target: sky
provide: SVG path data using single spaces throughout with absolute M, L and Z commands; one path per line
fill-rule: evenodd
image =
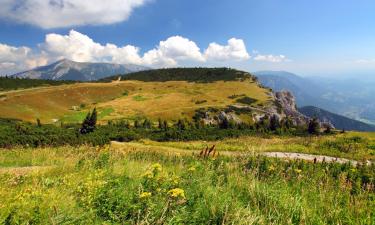
M 155 68 L 167 67 L 212 66 L 226 66 L 248 71 L 269 70 L 283 70 L 309 76 L 343 76 L 349 74 L 375 75 L 375 1 L 370 0 L 201 0 L 16 0 L 0 0 L 0 74 L 5 75 L 45 65 L 64 58 L 82 62 L 102 62 L 138 64 Z

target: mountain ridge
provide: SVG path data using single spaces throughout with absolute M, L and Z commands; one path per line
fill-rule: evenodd
M 301 77 L 295 74 L 283 71 L 260 71 L 252 73 L 258 77 L 258 81 L 264 86 L 268 87 L 276 91 L 287 90 L 291 91 L 296 98 L 298 107 L 309 106 L 315 106 L 343 116 L 370 124 L 375 124 L 375 105 L 372 97 L 375 93 L 373 86 L 375 83 L 368 82 L 364 82 L 360 79 L 353 79 L 351 80 L 316 77 Z
M 348 118 L 328 111 L 314 106 L 305 106 L 297 109 L 297 110 L 306 116 L 307 116 L 311 118 L 313 117 L 317 117 L 320 121 L 332 123 L 336 129 L 350 130 L 363 131 L 375 131 L 375 126 L 364 123 L 363 122 Z
M 66 59 L 62 59 L 48 65 L 39 67 L 26 71 L 18 73 L 11 75 L 11 77 L 24 78 L 38 79 L 59 80 L 91 81 L 99 80 L 105 77 L 112 76 L 118 74 L 125 74 L 138 71 L 144 70 L 149 68 L 133 64 L 125 64 L 103 63 L 77 62 L 70 60 Z

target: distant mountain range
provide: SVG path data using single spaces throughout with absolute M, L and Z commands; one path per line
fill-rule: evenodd
M 282 71 L 261 71 L 252 73 L 257 76 L 260 83 L 264 86 L 272 88 L 275 91 L 288 90 L 292 92 L 296 99 L 298 107 L 309 106 L 313 106 L 325 109 L 331 112 L 353 119 L 361 121 L 366 123 L 375 125 L 375 101 L 373 100 L 375 95 L 375 81 L 370 79 L 360 79 L 361 77 L 351 79 L 347 78 L 305 77 L 301 77 L 291 73 Z
M 144 70 L 149 68 L 132 64 L 122 64 L 100 63 L 89 63 L 75 62 L 67 59 L 63 59 L 49 65 L 40 67 L 27 71 L 19 73 L 12 75 L 13 77 L 24 78 L 37 79 L 60 80 L 90 81 L 98 80 L 105 77 L 112 76 L 118 74 L 125 74 L 139 71 Z
M 306 116 L 307 116 L 311 118 L 313 117 L 317 117 L 320 121 L 332 123 L 336 129 L 352 130 L 361 131 L 375 131 L 375 126 L 371 125 L 355 120 L 336 114 L 330 112 L 313 106 L 306 106 L 301 108 L 297 110 Z

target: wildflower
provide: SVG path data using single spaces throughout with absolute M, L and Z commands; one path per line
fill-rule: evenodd
M 152 194 L 149 192 L 142 192 L 139 196 L 140 199 L 145 199 L 146 198 L 151 197 Z
M 159 171 L 159 172 L 162 171 L 162 166 L 158 163 L 156 163 L 151 166 L 154 172 Z
M 172 180 L 173 184 L 178 185 L 176 184 L 180 184 L 179 183 L 180 178 L 177 176 L 173 176 Z
M 267 169 L 270 171 L 274 171 L 275 169 L 276 168 L 272 165 Z
M 153 175 L 152 171 L 148 171 L 150 170 L 146 171 L 142 176 L 143 177 L 149 178 L 149 179 L 153 178 L 154 174 Z
M 193 167 L 188 168 L 188 171 L 192 172 L 196 170 L 196 168 L 192 166 Z
M 303 171 L 300 169 L 294 169 L 295 172 L 299 174 L 300 173 Z
M 178 197 L 185 198 L 185 194 L 183 189 L 179 188 L 175 188 L 173 189 L 172 189 L 169 191 L 168 192 L 169 195 L 174 198 L 180 198 Z

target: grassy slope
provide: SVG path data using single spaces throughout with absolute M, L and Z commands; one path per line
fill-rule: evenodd
M 359 191 L 351 195 L 353 188 L 345 181 L 348 171 L 354 174 L 356 169 L 347 169 L 339 174 L 339 179 L 335 177 L 331 167 L 301 164 L 301 162 L 283 162 L 275 160 L 265 162 L 256 158 L 249 170 L 245 170 L 249 157 L 228 158 L 222 157 L 212 160 L 201 160 L 189 154 L 185 155 L 175 152 L 167 155 L 160 152 L 151 152 L 141 144 L 139 146 L 102 148 L 102 149 L 85 147 L 73 148 L 16 149 L 11 151 L 0 151 L 0 222 L 39 224 L 88 224 L 119 223 L 125 221 L 136 224 L 155 223 L 160 222 L 166 224 L 292 224 L 371 224 L 374 218 L 374 191 Z M 163 168 L 162 172 L 150 178 L 143 176 L 153 163 L 160 163 Z M 173 199 L 167 191 L 177 187 L 185 191 L 185 198 L 179 197 Z M 152 192 L 152 196 L 140 198 L 141 192 Z
M 259 99 L 257 103 L 265 103 L 269 98 L 267 94 L 268 90 L 260 88 L 254 83 L 250 81 L 226 81 L 228 82 L 219 81 L 211 83 L 194 83 L 183 81 L 155 82 L 129 81 L 120 81 L 122 82 L 102 83 L 84 83 L 69 85 L 63 85 L 55 87 L 36 88 L 31 90 L 13 91 L 3 93 L 6 97 L 0 98 L 0 117 L 9 118 L 15 118 L 34 122 L 39 117 L 43 123 L 52 123 L 53 120 L 58 119 L 69 122 L 80 122 L 89 108 L 98 107 L 99 111 L 104 114 L 98 118 L 102 120 L 124 118 L 130 118 L 147 116 L 152 118 L 175 119 L 183 117 L 191 117 L 196 109 L 203 107 L 224 107 L 236 101 L 227 97 L 235 94 L 239 95 L 244 94 L 255 99 Z M 79 108 L 82 103 L 86 106 L 81 111 L 73 110 L 73 107 Z M 197 105 L 196 101 L 206 100 L 208 101 Z

